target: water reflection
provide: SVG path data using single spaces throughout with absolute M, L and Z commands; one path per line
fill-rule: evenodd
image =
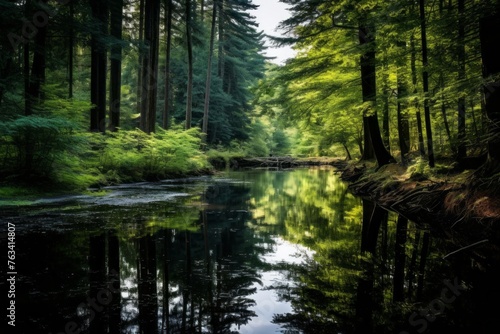
M 498 266 L 481 255 L 481 247 L 442 258 L 456 247 L 441 240 L 425 226 L 418 226 L 404 217 L 351 195 L 334 170 L 317 168 L 288 171 L 265 171 L 235 172 L 211 179 L 206 178 L 119 187 L 106 196 L 94 199 L 85 196 L 61 198 L 54 203 L 46 200 L 33 207 L 8 209 L 0 215 L 1 220 L 15 223 L 17 227 L 18 291 L 18 333 L 316 333 L 439 333 L 467 328 L 480 333 L 489 333 L 495 322 L 497 307 L 487 307 L 483 298 L 499 298 Z M 3 237 L 0 247 L 7 248 Z

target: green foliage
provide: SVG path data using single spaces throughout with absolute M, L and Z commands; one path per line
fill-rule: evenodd
M 0 122 L 0 127 L 2 135 L 0 152 L 2 160 L 1 169 L 4 173 L 9 172 L 19 176 L 19 174 L 32 175 L 39 177 L 48 177 L 52 175 L 53 171 L 52 167 L 53 163 L 61 159 L 63 154 L 75 154 L 81 142 L 81 138 L 75 135 L 78 126 L 75 123 L 59 117 L 32 116 L 21 117 L 11 120 Z
M 139 130 L 121 131 L 113 133 L 109 133 L 104 136 L 100 135 L 94 135 L 94 145 L 97 149 L 96 155 L 98 169 L 106 177 L 106 182 L 111 183 L 129 182 L 133 181 L 159 179 L 196 173 L 209 168 L 208 162 L 200 150 L 201 145 L 200 132 L 199 128 L 193 128 L 187 131 L 177 130 L 165 130 L 157 128 L 156 133 L 149 135 Z
M 34 185 L 59 189 L 84 189 L 90 185 L 107 184 L 166 178 L 208 171 L 209 165 L 206 158 L 200 150 L 200 130 L 195 128 L 185 132 L 179 129 L 166 131 L 158 128 L 156 134 L 148 135 L 138 130 L 124 131 L 106 134 L 84 133 L 74 123 L 59 117 L 28 116 L 0 123 L 0 127 L 2 135 L 0 143 L 1 165 L 0 174 L 7 175 L 9 180 L 25 180 Z
M 410 125 L 410 142 L 412 150 L 418 150 L 418 135 L 416 127 L 416 112 L 423 112 L 424 101 L 428 98 L 430 104 L 436 153 L 446 157 L 453 153 L 459 141 L 457 119 L 459 99 L 465 97 L 466 109 L 466 143 L 469 154 L 477 154 L 485 149 L 484 134 L 486 130 L 479 114 L 485 81 L 482 77 L 478 22 L 493 10 L 489 2 L 471 1 L 466 3 L 464 15 L 460 14 L 456 2 L 425 2 L 429 64 L 426 69 L 429 75 L 430 88 L 427 97 L 423 93 L 422 83 L 423 65 L 421 59 L 420 23 L 418 3 L 407 1 L 377 2 L 370 0 L 355 1 L 347 0 L 331 2 L 308 0 L 301 1 L 282 0 L 290 6 L 292 17 L 280 23 L 284 30 L 291 31 L 295 38 L 277 40 L 278 43 L 294 43 L 298 55 L 284 66 L 272 69 L 259 84 L 256 95 L 261 111 L 268 115 L 276 115 L 288 125 L 292 124 L 301 129 L 300 145 L 294 148 L 297 154 L 339 154 L 342 147 L 361 154 L 362 138 L 362 114 L 377 112 L 382 128 L 382 119 L 388 111 L 384 124 L 388 124 L 390 148 L 395 152 L 399 152 L 397 109 L 399 102 L 403 113 Z M 364 102 L 361 95 L 360 66 L 360 56 L 367 50 L 374 50 L 376 57 L 376 82 L 377 96 L 376 103 Z M 360 24 L 371 28 L 374 33 L 374 42 L 360 46 L 358 28 Z M 459 34 L 460 17 L 464 18 L 465 39 L 462 46 Z M 460 48 L 465 48 L 465 59 L 460 58 Z

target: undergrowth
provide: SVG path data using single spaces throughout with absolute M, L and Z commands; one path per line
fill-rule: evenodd
M 25 117 L 22 121 L 18 120 L 0 124 L 4 131 L 0 141 L 0 198 L 24 197 L 35 196 L 39 193 L 82 191 L 90 187 L 130 182 L 152 180 L 210 173 L 211 167 L 206 156 L 201 150 L 201 135 L 199 129 L 195 128 L 185 131 L 181 128 L 166 131 L 158 127 L 155 132 L 149 135 L 137 129 L 125 131 L 111 132 L 104 134 L 86 132 L 68 121 L 67 123 L 42 117 Z

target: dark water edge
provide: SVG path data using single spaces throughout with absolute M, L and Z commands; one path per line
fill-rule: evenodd
M 500 298 L 500 269 L 496 246 L 487 241 L 469 248 L 454 236 L 437 235 L 431 230 L 352 195 L 334 168 L 321 167 L 278 171 L 240 171 L 214 176 L 117 186 L 104 196 L 71 196 L 39 200 L 35 205 L 5 208 L 0 213 L 0 245 L 3 263 L 7 263 L 8 223 L 15 225 L 16 277 L 16 328 L 8 327 L 7 333 L 336 333 L 439 333 L 473 331 L 477 333 L 494 333 L 500 308 L 494 304 Z M 2 295 L 7 296 L 10 284 L 3 264 L 1 284 Z M 12 298 L 4 298 L 5 311 Z

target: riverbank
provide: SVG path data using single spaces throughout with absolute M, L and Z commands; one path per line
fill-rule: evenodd
M 401 214 L 411 220 L 425 227 L 448 235 L 459 236 L 464 239 L 464 243 L 488 239 L 496 241 L 500 240 L 500 232 L 498 226 L 500 222 L 500 193 L 497 186 L 491 187 L 492 180 L 479 179 L 474 176 L 474 170 L 459 171 L 450 166 L 438 166 L 433 169 L 427 168 L 425 162 L 420 160 L 408 166 L 403 166 L 399 164 L 390 164 L 377 169 L 375 163 L 369 162 L 352 162 L 341 170 L 341 178 L 349 184 L 349 189 L 353 194 L 374 202 L 384 208 Z
M 287 156 L 252 157 L 234 156 L 235 157 L 224 158 L 219 156 L 214 158 L 209 158 L 209 161 L 212 166 L 217 169 L 224 169 L 228 168 L 233 169 L 243 169 L 247 168 L 254 169 L 288 169 L 297 167 L 318 166 L 326 165 L 335 167 L 341 169 L 348 167 L 348 163 L 344 158 L 328 157 L 312 157 L 302 158 Z

